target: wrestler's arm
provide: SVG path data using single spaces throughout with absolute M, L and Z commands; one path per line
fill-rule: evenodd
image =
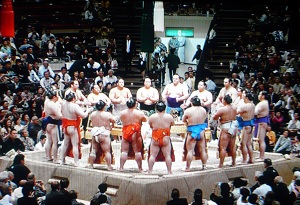
M 244 106 L 238 106 L 237 109 L 237 115 L 240 114 L 244 113 L 246 111 L 242 108 L 244 108 Z
M 85 97 L 87 96 L 84 96 L 82 92 L 79 90 L 78 90 L 75 92 L 80 91 L 78 92 L 79 94 L 79 98 L 82 102 L 83 101 L 84 104 L 87 105 L 91 105 L 91 102 Z
M 86 111 L 82 111 L 84 110 L 77 104 L 73 105 L 75 106 L 75 110 L 76 114 L 82 118 L 86 118 L 90 112 L 92 112 L 94 108 L 87 108 Z
M 111 91 L 109 93 L 109 97 L 111 101 L 111 102 L 115 104 L 116 103 L 120 103 L 120 98 L 116 98 L 116 93 L 115 89 L 111 89 Z
M 153 121 L 152 123 L 153 119 L 153 115 L 149 117 L 148 122 L 149 125 L 152 130 L 153 128 Z
M 207 101 L 203 102 L 201 102 L 202 106 L 203 106 L 207 107 L 211 105 L 213 101 L 213 97 L 211 92 L 207 91 Z
M 186 100 L 189 96 L 188 90 L 184 88 L 183 84 L 182 86 L 182 94 L 184 94 L 180 97 L 176 98 L 177 103 L 178 102 Z
M 217 120 L 222 116 L 223 112 L 222 110 L 224 109 L 220 108 L 215 114 L 213 117 L 213 120 Z
M 137 97 L 137 101 L 139 102 L 143 102 L 148 98 L 146 97 L 142 97 L 142 88 L 139 88 L 136 95 Z
M 221 103 L 221 99 L 223 95 L 224 89 L 225 88 L 222 88 L 219 93 L 214 103 L 214 104 L 218 104 Z
M 169 117 L 171 122 L 170 126 L 174 126 L 175 125 L 175 121 L 173 117 L 170 115 Z
M 126 102 L 130 97 L 131 99 L 132 95 L 131 91 L 127 88 L 126 89 L 126 95 L 127 97 Z
M 115 118 L 110 112 L 109 114 L 109 120 L 111 124 L 112 129 L 113 128 L 115 123 Z
M 165 102 L 166 102 L 168 95 L 168 91 L 170 84 L 166 85 L 166 86 L 163 91 L 161 95 L 162 97 L 162 101 Z
M 231 97 L 233 102 L 236 100 L 237 96 L 237 92 L 235 88 L 233 88 L 231 92 Z
M 60 104 L 56 104 L 58 105 L 54 107 L 56 108 L 53 110 L 57 119 L 62 119 L 63 115 L 62 117 L 61 106 Z
M 184 104 L 183 103 L 183 108 L 185 108 L 189 106 L 191 101 L 191 97 L 192 99 L 196 94 L 197 91 L 193 91 L 188 98 Z
M 92 104 L 90 105 L 95 105 L 97 103 L 93 98 L 91 94 L 90 93 L 87 97 L 87 100 Z
M 109 105 L 111 105 L 111 100 L 106 94 L 102 93 L 99 94 L 103 94 L 102 95 L 104 99 L 105 102 L 106 100 L 107 105 L 111 106 Z
M 153 98 L 152 96 L 148 98 L 150 99 L 148 100 L 150 100 L 154 103 L 158 102 L 159 100 L 159 94 L 157 89 L 153 88 L 154 94 Z
M 187 124 L 188 120 L 188 115 L 187 117 L 188 112 L 186 111 L 185 111 L 182 117 L 182 122 L 186 122 Z
M 258 103 L 255 107 L 255 115 L 258 115 L 262 110 L 261 103 Z

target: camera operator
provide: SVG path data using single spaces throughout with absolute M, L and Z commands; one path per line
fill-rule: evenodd
M 36 180 L 36 178 L 35 174 L 31 172 L 31 173 L 28 174 L 27 179 L 28 182 L 32 182 L 33 184 L 33 196 L 36 200 L 37 199 L 40 197 L 44 197 L 46 195 L 46 191 L 44 186 L 44 182 L 41 180 Z

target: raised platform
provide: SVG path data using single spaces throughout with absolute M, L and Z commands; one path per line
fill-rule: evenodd
M 207 170 L 201 170 L 202 166 L 201 161 L 193 161 L 191 166 L 192 172 L 185 172 L 181 170 L 185 167 L 185 162 L 182 162 L 183 141 L 175 135 L 172 139 L 175 155 L 175 161 L 172 165 L 173 175 L 167 175 L 167 170 L 164 162 L 156 162 L 153 170 L 153 174 L 149 175 L 145 172 L 141 173 L 138 172 L 137 165 L 134 160 L 129 160 L 125 163 L 124 172 L 112 171 L 107 171 L 105 165 L 96 165 L 94 170 L 86 168 L 89 145 L 82 145 L 83 157 L 81 160 L 82 167 L 74 167 L 70 165 L 62 165 L 50 163 L 46 161 L 44 152 L 34 152 L 24 153 L 26 156 L 26 165 L 42 180 L 46 182 L 50 179 L 64 177 L 68 177 L 70 181 L 69 190 L 73 189 L 79 192 L 78 199 L 89 200 L 97 190 L 97 186 L 102 182 L 106 182 L 109 187 L 108 192 L 111 196 L 114 205 L 153 205 L 166 204 L 166 200 L 170 200 L 170 193 L 173 188 L 178 188 L 182 197 L 187 197 L 190 203 L 193 197 L 193 192 L 197 187 L 203 190 L 204 197 L 208 199 L 216 182 L 227 182 L 236 177 L 243 177 L 249 179 L 249 186 L 254 183 L 253 178 L 255 170 L 264 171 L 263 162 L 256 162 L 252 164 L 241 165 L 241 156 L 237 157 L 237 167 L 230 167 L 231 162 L 231 158 L 227 157 L 225 160 L 225 165 L 223 169 L 217 168 L 219 161 L 216 154 L 217 141 L 213 141 L 208 144 L 208 150 L 209 158 L 207 164 Z M 282 155 L 270 153 L 266 153 L 266 157 L 271 158 L 275 167 L 284 179 L 285 183 L 289 183 L 292 179 L 292 168 L 299 165 L 300 159 L 292 155 L 290 160 L 286 160 Z M 120 142 L 114 142 L 112 144 L 115 159 L 115 163 L 114 167 L 119 167 L 120 149 Z M 12 160 L 7 157 L 0 157 L 0 170 L 3 170 L 11 164 Z M 148 167 L 147 161 L 143 160 L 143 167 L 146 171 Z M 258 152 L 254 152 L 254 156 L 258 156 Z M 71 158 L 66 162 L 73 162 Z M 47 185 L 48 191 L 51 187 Z

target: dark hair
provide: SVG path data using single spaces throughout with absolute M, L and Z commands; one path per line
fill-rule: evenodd
M 244 187 L 243 186 L 240 190 L 240 194 L 242 195 L 242 200 L 246 200 L 250 193 L 249 189 Z
M 22 154 L 17 154 L 14 159 L 13 162 L 13 164 L 20 164 L 22 163 L 20 162 L 25 160 L 25 156 Z
M 44 134 L 40 136 L 40 140 L 42 140 L 46 138 L 46 134 L 45 136 Z
M 261 91 L 261 96 L 262 94 L 265 98 L 266 99 L 267 99 L 268 93 L 267 91 Z
M 45 95 L 46 93 L 46 97 L 47 95 L 49 99 L 51 99 L 56 96 L 57 96 L 57 92 L 53 90 L 49 89 L 47 89 Z
M 59 182 L 58 181 L 54 181 L 52 182 L 51 183 L 51 190 L 54 191 L 58 190 L 60 185 L 59 186 Z
M 98 111 L 102 110 L 105 106 L 106 104 L 104 101 L 100 100 L 99 99 L 99 103 L 98 101 L 95 106 Z
M 230 187 L 228 183 L 222 183 L 220 187 L 221 189 L 221 194 L 222 196 L 227 198 L 228 196 L 229 198 L 230 191 Z
M 180 196 L 179 190 L 175 188 L 175 189 L 172 190 L 171 195 L 171 196 L 173 199 L 181 197 Z
M 63 189 L 68 187 L 69 185 L 69 179 L 68 178 L 64 178 L 60 180 L 60 188 Z
M 264 162 L 267 166 L 271 166 L 272 164 L 272 162 L 270 158 L 266 158 L 264 161 Z
M 30 192 L 34 191 L 33 190 L 34 185 L 33 182 L 29 183 L 30 182 L 26 182 L 22 189 L 22 193 L 24 197 L 25 197 L 29 196 Z
M 105 193 L 107 191 L 107 187 L 108 187 L 106 183 L 102 183 L 98 185 L 98 188 L 101 193 Z
M 254 95 L 250 92 L 246 92 L 246 95 L 245 96 L 251 101 L 255 100 L 254 99 Z
M 196 96 L 192 97 L 191 101 L 194 107 L 195 106 L 200 106 L 201 104 L 201 100 L 197 97 L 199 96 Z
M 164 102 L 163 101 L 159 101 L 159 103 L 158 101 L 155 107 L 157 111 L 162 112 L 166 109 L 166 106 Z
M 195 202 L 202 202 L 203 194 L 202 190 L 198 188 L 196 190 L 195 188 L 194 194 L 194 198 Z
M 248 202 L 252 204 L 256 204 L 258 197 L 258 195 L 256 194 L 252 194 L 254 193 L 250 194 L 248 198 Z
M 102 194 L 100 195 L 99 195 L 98 199 L 100 203 L 100 204 L 108 202 L 107 201 L 107 196 L 103 194 Z
M 275 199 L 275 193 L 272 191 L 268 191 L 266 194 L 265 198 L 264 199 L 264 204 L 267 205 L 271 205 L 274 203 L 272 203 Z
M 136 100 L 135 99 L 131 97 L 131 99 L 130 97 L 126 103 L 127 107 L 129 108 L 133 108 L 136 104 Z
M 262 174 L 262 176 L 259 176 L 257 181 L 261 184 L 260 185 L 267 183 L 266 182 L 265 178 Z
M 70 199 L 77 199 L 77 197 L 78 193 L 74 190 L 70 190 L 69 193 Z
M 227 104 L 231 104 L 232 103 L 232 99 L 230 95 L 226 94 L 228 95 L 225 95 L 224 100 Z
M 94 198 L 90 201 L 90 205 L 100 205 L 100 202 L 98 198 Z
M 234 177 L 233 184 L 235 188 L 239 188 L 243 186 L 246 186 L 247 185 L 247 181 L 242 179 L 241 177 L 236 177 L 235 179 Z
M 65 100 L 69 102 L 70 102 L 75 98 L 75 94 L 71 92 L 65 96 Z

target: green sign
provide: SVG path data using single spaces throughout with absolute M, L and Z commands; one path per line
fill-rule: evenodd
M 194 37 L 194 29 L 192 28 L 166 28 L 166 37 L 180 36 L 185 37 Z

